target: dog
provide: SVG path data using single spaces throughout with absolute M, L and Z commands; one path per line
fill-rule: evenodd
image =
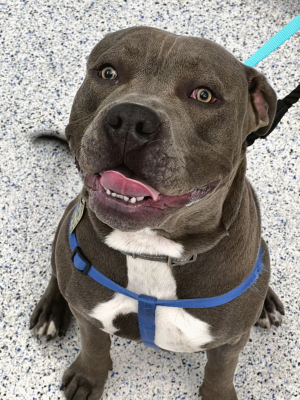
M 82 351 L 63 375 L 61 388 L 67 400 L 98 400 L 102 395 L 108 372 L 113 367 L 110 355 L 110 333 L 166 350 L 182 352 L 207 351 L 208 360 L 199 394 L 203 400 L 237 400 L 233 379 L 239 354 L 248 340 L 251 327 L 256 323 L 266 328 L 281 324 L 284 307 L 269 285 L 270 265 L 267 245 L 261 237 L 261 223 L 259 205 L 254 190 L 245 176 L 247 136 L 252 132 L 262 137 L 271 126 L 276 109 L 276 94 L 262 74 L 240 62 L 220 45 L 202 38 L 180 36 L 151 27 L 134 27 L 108 34 L 93 49 L 88 59 L 86 76 L 75 97 L 66 131 L 66 137 L 84 183 L 82 191 L 67 207 L 56 232 L 52 249 L 52 274 L 48 287 L 31 316 L 30 327 L 39 340 L 43 335 L 49 340 L 66 332 L 72 314 L 76 319 L 80 328 Z M 229 301 L 218 305 L 201 308 L 162 306 L 159 301 L 185 299 L 218 299 L 240 287 L 251 276 L 256 265 L 260 268 L 250 286 Z M 139 301 L 98 282 L 89 275 L 91 266 L 96 273 L 139 296 Z M 154 298 L 158 300 L 149 324 L 140 321 L 140 311 L 148 313 L 147 302 Z M 84 265 L 84 274 L 75 265 L 76 256 Z M 73 255 L 70 236 L 75 233 L 77 237 Z

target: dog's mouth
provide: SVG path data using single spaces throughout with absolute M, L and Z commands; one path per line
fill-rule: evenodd
M 190 205 L 201 200 L 213 191 L 219 183 L 218 179 L 211 182 L 200 188 L 197 188 L 185 194 L 174 196 L 167 195 L 159 192 L 137 176 L 124 164 L 100 174 L 83 174 L 84 183 L 96 201 L 104 206 L 125 212 L 141 212 L 150 208 L 159 210 L 168 207 L 177 208 Z M 82 174 L 82 172 L 76 159 L 76 166 Z

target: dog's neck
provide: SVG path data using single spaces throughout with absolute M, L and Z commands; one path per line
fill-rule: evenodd
M 236 167 L 226 181 L 222 182 L 220 188 L 208 199 L 201 200 L 201 204 L 195 204 L 189 207 L 184 207 L 181 213 L 168 219 L 165 223 L 156 229 L 152 230 L 154 234 L 163 237 L 176 243 L 183 249 L 181 256 L 192 254 L 199 254 L 209 250 L 215 246 L 225 237 L 229 235 L 229 231 L 239 212 L 242 199 L 245 194 L 245 188 L 246 159 L 245 154 L 242 154 L 239 162 Z M 105 242 L 105 238 L 114 230 L 112 228 L 98 220 L 94 213 L 88 209 L 89 216 L 93 227 L 101 240 Z

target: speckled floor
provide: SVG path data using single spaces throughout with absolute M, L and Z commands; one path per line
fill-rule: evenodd
M 54 143 L 40 143 L 33 146 L 28 139 L 29 134 L 38 129 L 63 129 L 67 122 L 73 98 L 84 76 L 86 59 L 93 46 L 108 32 L 135 25 L 148 25 L 169 30 L 174 33 L 203 36 L 224 46 L 243 62 L 276 32 L 300 12 L 300 0 L 188 1 L 100 1 L 9 0 L 1 4 L 1 94 L 0 175 L 1 204 L 0 211 L 0 264 L 1 268 L 0 289 L 1 296 L 0 315 L 0 398 L 5 400 L 24 399 L 29 400 L 63 399 L 59 389 L 62 373 L 76 357 L 80 348 L 78 329 L 74 321 L 66 337 L 49 342 L 38 342 L 29 331 L 29 315 L 46 287 L 50 276 L 50 247 L 57 224 L 67 204 L 80 190 L 81 184 L 72 161 L 63 147 Z M 291 109 L 280 125 L 267 140 L 259 142 L 249 149 L 248 176 L 256 189 L 261 202 L 263 221 L 263 234 L 269 245 L 273 270 L 271 284 L 285 303 L 286 313 L 282 327 L 266 331 L 253 327 L 250 340 L 241 354 L 235 377 L 235 383 L 240 400 L 253 399 L 292 399 L 300 395 L 300 183 L 300 103 Z M 202 379 L 206 357 L 204 353 L 196 354 L 178 354 L 158 351 L 114 337 L 111 354 L 115 366 L 107 381 L 103 398 L 129 400 L 144 399 L 196 399 Z M 300 62 L 299 33 L 257 66 L 267 77 L 281 98 L 298 85 Z

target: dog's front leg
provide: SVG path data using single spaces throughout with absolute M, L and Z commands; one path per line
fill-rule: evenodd
M 208 361 L 205 368 L 205 373 L 204 380 L 200 388 L 199 396 L 202 396 L 202 400 L 237 400 L 236 392 L 233 383 L 234 374 L 238 360 L 239 354 L 249 339 L 250 330 L 242 336 L 235 344 L 226 344 L 213 349 L 207 350 Z
M 44 294 L 35 308 L 30 319 L 30 329 L 34 328 L 33 332 L 37 339 L 41 339 L 41 337 L 45 335 L 48 340 L 54 339 L 57 335 L 61 336 L 65 334 L 69 325 L 71 318 L 71 312 L 67 302 L 62 295 L 59 289 L 57 279 L 53 272 L 47 288 Z
M 103 392 L 105 381 L 108 375 L 108 371 L 112 369 L 112 362 L 110 356 L 110 348 L 111 342 L 109 334 L 102 331 L 71 308 L 72 312 L 76 318 L 80 329 L 82 349 L 77 358 L 65 372 L 63 376 L 61 389 L 63 389 L 67 400 L 80 400 L 88 398 L 90 400 L 99 400 Z

